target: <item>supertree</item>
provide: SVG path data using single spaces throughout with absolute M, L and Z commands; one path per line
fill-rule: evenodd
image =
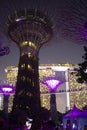
M 3 102 L 4 106 L 3 104 L 4 108 L 4 111 L 7 117 L 8 115 L 8 102 L 10 94 L 13 94 L 15 92 L 15 88 L 13 86 L 5 85 L 1 85 L 0 88 L 1 93 L 3 93 L 4 97 L 4 104 Z
M 68 1 L 70 0 L 66 0 L 67 2 L 68 7 L 67 5 L 67 7 L 60 10 L 59 12 L 58 19 L 59 17 L 60 29 L 60 34 L 63 38 L 68 39 L 68 40 L 73 42 L 74 43 L 79 44 L 86 45 L 87 41 L 87 19 L 86 15 L 87 9 L 87 2 L 86 0 L 82 1 L 84 0 L 78 0 L 78 1 L 76 0 L 72 1 L 74 0 Z
M 45 78 L 42 82 L 44 84 L 50 89 L 50 117 L 54 122 L 56 119 L 57 115 L 56 111 L 57 112 L 56 108 L 56 104 L 55 91 L 62 83 L 63 82 L 59 80 L 58 77 L 49 77 Z
M 87 10 L 87 2 L 86 0 L 82 1 L 84 0 L 78 0 L 78 1 L 76 0 L 72 1 L 74 0 L 69 1 L 67 0 L 68 8 L 69 9 L 64 8 L 60 13 L 59 17 L 60 17 L 60 22 L 59 20 L 61 27 L 60 35 L 61 34 L 63 38 L 68 39 L 68 40 L 73 42 L 74 43 L 78 44 L 83 45 L 83 48 L 85 52 L 84 56 L 82 56 L 82 57 L 84 61 L 81 62 L 83 63 L 78 63 L 78 67 L 76 76 L 78 76 L 77 82 L 78 81 L 80 83 L 85 83 L 83 82 L 87 83 L 87 18 L 86 14 Z M 62 15 L 65 17 L 61 17 Z
M 39 79 L 38 68 L 38 57 L 39 51 L 42 46 L 49 41 L 52 36 L 53 33 L 52 28 L 52 23 L 49 17 L 47 16 L 43 13 L 38 10 L 32 9 L 24 9 L 26 10 L 17 11 L 12 15 L 8 17 L 8 33 L 10 38 L 15 42 L 16 42 L 20 50 L 20 57 L 18 67 L 18 74 L 17 78 L 16 89 L 13 104 L 13 110 L 17 109 L 21 109 L 22 110 L 27 112 L 29 116 L 30 117 L 34 119 L 39 112 L 41 108 L 40 97 Z

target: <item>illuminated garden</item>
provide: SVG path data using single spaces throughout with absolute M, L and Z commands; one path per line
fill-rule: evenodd
M 30 3 L 24 7 L 23 3 L 19 4 L 15 1 L 12 3 L 9 2 L 7 3 L 1 3 L 1 4 L 7 12 L 2 13 L 1 20 L 0 25 L 3 25 L 0 32 L 0 42 L 3 36 L 4 41 L 6 45 L 3 45 L 0 43 L 0 57 L 7 57 L 11 60 L 11 64 L 5 64 L 5 82 L 0 81 L 0 130 L 87 130 L 87 45 L 86 47 L 87 41 L 87 20 L 86 16 L 87 8 L 86 4 L 87 4 L 86 0 L 84 2 L 81 0 L 73 2 L 73 0 L 70 1 L 66 0 L 62 2 L 64 2 L 60 9 L 60 2 L 58 7 L 53 2 L 49 3 L 50 7 L 46 5 L 46 1 L 44 2 L 45 8 L 40 7 L 40 0 L 35 5 L 34 1 L 31 7 Z M 70 43 L 75 43 L 83 45 L 84 44 L 83 48 L 85 52 L 82 57 L 82 63 L 74 64 L 66 62 L 67 63 L 50 63 L 48 58 L 45 64 L 40 64 L 39 61 L 42 49 L 49 46 L 49 51 L 51 46 L 54 42 L 63 44 L 61 43 L 67 40 Z M 15 66 L 14 61 L 16 59 L 10 59 L 9 55 L 11 52 L 11 46 L 16 46 L 16 49 L 14 50 L 15 56 L 17 55 L 15 50 L 18 48 L 19 56 L 18 62 Z M 54 60 L 57 56 L 53 56 L 53 50 L 51 50 L 52 55 Z M 8 3 L 10 3 L 14 8 L 10 6 L 7 7 Z M 61 60 L 61 55 L 57 54 Z M 45 11 L 47 6 L 48 12 Z M 63 48 L 61 51 L 63 56 Z M 68 54 L 68 47 L 66 52 Z M 45 59 L 47 58 L 44 53 Z M 37 5 L 37 8 L 33 7 Z M 54 10 L 54 4 L 56 9 Z M 10 44 L 10 48 L 9 48 L 8 44 Z M 6 24 L 3 23 L 6 21 Z M 2 12 L 2 8 L 0 12 Z M 4 21 L 2 20 L 4 17 Z

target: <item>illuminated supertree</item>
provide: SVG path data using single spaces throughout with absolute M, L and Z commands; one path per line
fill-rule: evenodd
M 18 67 L 18 73 L 16 87 L 15 95 L 13 105 L 13 110 L 18 109 L 20 109 L 26 111 L 27 114 L 28 112 L 29 117 L 34 118 L 37 114 L 41 108 L 40 97 L 39 79 L 38 70 L 38 57 L 39 51 L 42 46 L 49 41 L 52 36 L 53 32 L 52 31 L 52 23 L 49 17 L 44 14 L 38 10 L 31 9 L 25 10 L 27 9 L 20 11 L 17 12 L 17 11 L 12 15 L 8 17 L 8 33 L 11 39 L 15 42 L 16 42 L 20 50 L 20 57 Z
M 54 112 L 58 111 L 56 109 L 56 102 L 55 95 L 55 91 L 59 86 L 62 82 L 56 77 L 48 77 L 41 82 L 46 85 L 50 90 L 50 112 L 51 116 L 50 114 L 51 119 L 55 121 L 57 115 L 55 115 L 56 113 Z
M 75 43 L 82 44 L 86 45 L 87 43 L 87 14 L 86 16 L 87 8 L 87 2 L 86 0 L 82 1 L 84 0 L 78 0 L 78 1 L 76 0 L 72 1 L 74 0 L 69 1 L 67 0 L 67 4 L 68 6 L 67 8 L 63 8 L 62 11 L 61 9 L 58 16 L 60 25 L 60 34 L 61 34 L 63 38 L 67 39 Z
M 11 93 L 12 95 L 15 91 L 15 88 L 13 86 L 5 85 L 1 85 L 0 89 L 4 96 L 4 101 L 3 106 L 5 114 L 8 115 L 8 100 Z

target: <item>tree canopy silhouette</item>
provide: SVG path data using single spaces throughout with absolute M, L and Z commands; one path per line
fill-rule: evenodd
M 85 52 L 83 56 L 82 55 L 83 61 L 83 62 L 77 65 L 79 65 L 79 69 L 78 67 L 76 76 L 78 76 L 77 80 L 80 84 L 81 83 L 87 82 L 87 46 L 84 46 L 84 50 Z

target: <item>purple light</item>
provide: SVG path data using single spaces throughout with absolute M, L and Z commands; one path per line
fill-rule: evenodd
M 12 92 L 13 94 L 15 90 L 13 86 L 4 85 L 2 86 L 1 87 L 1 92 L 5 95 L 10 95 Z
M 45 84 L 50 90 L 54 90 L 58 87 L 60 87 L 58 86 L 62 83 L 61 82 L 58 78 L 54 77 L 50 77 L 46 78 L 43 82 L 43 84 Z
M 21 21 L 26 19 L 22 17 L 17 19 L 16 18 L 16 22 Z

